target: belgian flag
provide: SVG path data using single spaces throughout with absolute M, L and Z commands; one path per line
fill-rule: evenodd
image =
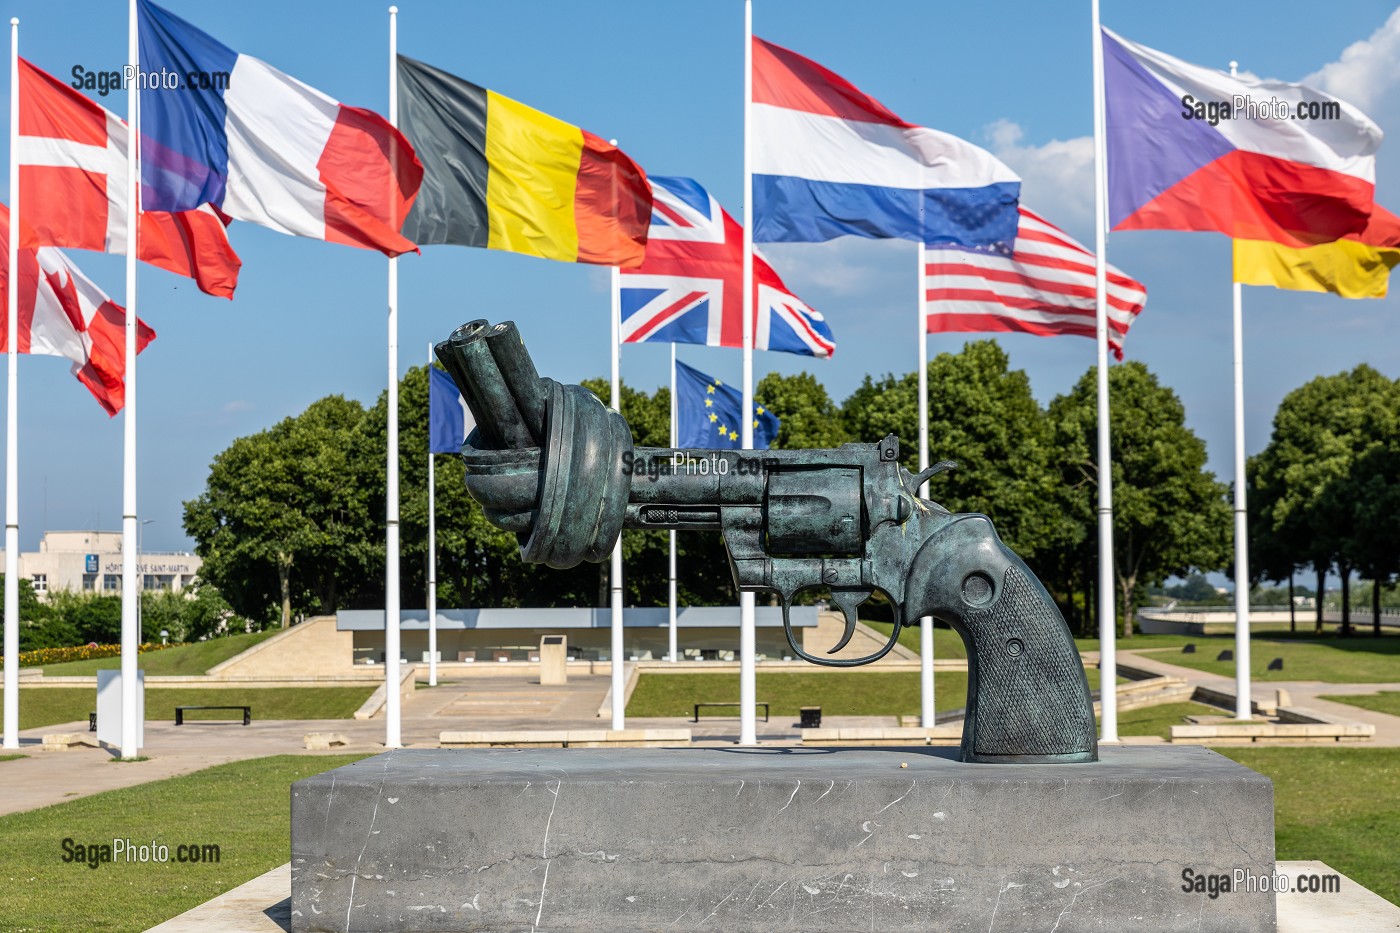
M 643 261 L 653 197 L 644 172 L 618 148 L 584 130 L 414 59 L 398 56 L 399 130 L 410 140 L 424 168 L 423 183 L 401 233 L 417 244 L 450 244 L 497 249 L 563 261 L 634 267 Z

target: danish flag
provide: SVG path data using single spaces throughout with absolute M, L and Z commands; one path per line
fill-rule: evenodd
M 51 247 L 19 248 L 18 341 L 17 352 L 65 357 L 72 361 L 72 371 L 111 416 L 124 406 L 125 374 L 125 312 L 81 272 L 60 250 Z M 8 293 L 12 278 L 0 260 L 0 352 L 7 351 L 7 323 Z M 0 203 L 0 249 L 8 256 L 9 209 Z M 138 352 L 156 337 L 154 331 L 138 319 Z
M 649 176 L 653 192 L 653 211 L 645 256 L 641 267 L 621 270 L 622 342 L 677 342 L 742 348 L 742 300 L 743 229 L 702 186 L 689 178 Z M 755 251 L 753 259 L 755 297 L 754 348 L 827 358 L 835 351 L 834 338 L 822 315 L 790 292 L 770 265 Z
M 127 174 L 128 126 L 115 115 L 27 61 L 19 59 L 19 133 L 15 155 L 20 164 L 20 215 L 26 231 L 21 247 L 59 246 L 122 254 L 127 252 Z M 224 220 L 207 204 L 198 210 L 181 213 L 141 212 L 138 259 L 192 279 L 208 294 L 232 298 L 241 263 L 229 243 Z

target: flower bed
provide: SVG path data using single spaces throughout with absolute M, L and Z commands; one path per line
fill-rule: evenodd
M 20 653 L 18 657 L 20 667 L 29 667 L 83 660 L 120 656 L 121 646 L 117 644 L 102 645 L 88 644 L 88 645 L 40 649 Z M 174 647 L 176 644 L 144 643 L 138 646 L 138 654 Z

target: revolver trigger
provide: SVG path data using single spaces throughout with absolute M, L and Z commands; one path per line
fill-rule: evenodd
M 837 653 L 845 647 L 853 637 L 858 619 L 857 608 L 872 594 L 872 590 L 831 590 L 831 601 L 843 612 L 845 619 L 845 627 L 842 637 L 834 647 L 828 650 L 828 654 Z

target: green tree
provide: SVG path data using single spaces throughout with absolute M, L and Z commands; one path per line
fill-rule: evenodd
M 122 606 L 120 597 L 98 595 L 76 595 L 63 606 L 62 618 L 78 632 L 80 643 L 115 644 L 121 641 Z
M 51 616 L 38 621 L 22 620 L 20 627 L 20 651 L 25 652 L 45 648 L 74 646 L 84 643 L 77 629 L 65 619 Z
M 1400 525 L 1394 518 L 1400 511 L 1400 438 L 1396 431 L 1396 418 L 1400 413 L 1400 399 L 1391 394 L 1393 407 L 1381 415 L 1377 435 L 1371 446 L 1359 455 L 1347 481 L 1329 503 L 1349 525 L 1350 532 L 1343 547 L 1344 552 L 1363 577 L 1370 578 L 1369 593 L 1375 638 L 1382 635 L 1380 616 L 1383 601 L 1382 592 L 1391 585 L 1400 569 Z
M 373 519 L 370 508 L 374 486 L 362 424 L 364 412 L 359 403 L 334 395 L 315 402 L 302 413 L 256 435 L 237 439 L 213 460 L 205 492 L 185 504 L 184 525 L 203 561 L 202 576 L 219 588 L 239 614 L 261 620 L 273 615 L 272 607 L 277 606 L 283 628 L 290 624 L 294 607 L 304 611 L 334 611 L 344 597 L 345 586 L 362 588 L 383 549 L 369 533 Z
M 1269 575 L 1309 565 L 1317 572 L 1320 592 L 1328 569 L 1335 566 L 1343 581 L 1343 634 L 1349 632 L 1349 586 L 1353 569 L 1384 583 L 1400 569 L 1400 541 L 1392 519 L 1400 498 L 1400 387 L 1364 363 L 1349 372 L 1315 378 L 1287 395 L 1276 412 L 1270 442 L 1248 465 L 1252 542 L 1256 540 Z M 1322 601 L 1318 601 L 1316 629 L 1322 631 Z
M 821 383 L 808 372 L 789 376 L 770 372 L 760 380 L 755 390 L 756 403 L 764 406 L 780 419 L 780 428 L 773 446 L 781 449 L 826 448 L 838 447 L 851 439 L 844 426 L 840 410 Z
M 167 631 L 170 642 L 182 642 L 187 640 L 184 607 L 185 598 L 182 594 L 167 590 L 142 592 L 140 601 L 143 640 L 155 642 L 160 640 L 160 631 Z
M 1054 466 L 1048 421 L 1032 394 L 1026 372 L 1010 368 L 1008 356 L 994 340 L 968 342 L 959 354 L 942 353 L 929 363 L 929 427 L 931 459 L 956 459 L 959 469 L 936 477 L 931 483 L 930 496 L 953 511 L 982 513 L 991 517 L 1002 539 L 1036 570 L 1040 561 L 1077 534 L 1058 503 L 1060 480 Z M 918 468 L 917 378 L 913 373 L 899 377 L 867 378 L 842 407 L 847 429 L 862 442 L 877 442 L 891 432 L 900 437 L 902 460 L 911 471 Z
M 52 614 L 51 607 L 40 600 L 34 590 L 30 580 L 20 577 L 18 581 L 19 603 L 19 616 L 21 621 L 37 623 L 48 619 Z M 7 581 L 2 573 L 0 576 L 0 605 L 2 605 Z
M 1204 604 L 1218 603 L 1220 599 L 1215 587 L 1207 580 L 1204 574 L 1196 573 L 1190 573 L 1182 584 L 1168 588 L 1164 591 L 1168 596 L 1182 600 L 1189 603 Z
M 236 634 L 246 631 L 246 620 L 238 617 L 216 586 L 198 579 L 191 590 L 186 593 L 183 606 L 184 640 L 195 641 L 221 634 Z
M 1134 614 L 1141 589 L 1194 570 L 1219 570 L 1228 559 L 1230 516 L 1225 487 L 1206 468 L 1206 445 L 1184 424 L 1185 412 L 1178 398 L 1138 361 L 1110 368 L 1110 420 L 1114 523 L 1114 569 L 1122 603 L 1124 637 L 1132 636 Z M 1091 368 L 1068 394 L 1057 397 L 1049 407 L 1055 448 L 1067 487 L 1073 492 L 1067 504 L 1082 525 L 1092 528 L 1098 491 L 1096 370 Z

